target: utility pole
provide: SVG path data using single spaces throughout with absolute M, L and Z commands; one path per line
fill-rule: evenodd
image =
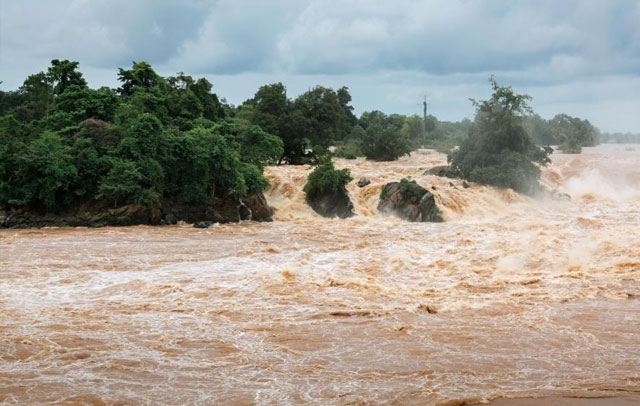
M 424 95 L 423 98 L 423 126 L 424 124 L 423 133 L 423 144 L 426 145 L 427 131 L 427 102 L 426 95 Z

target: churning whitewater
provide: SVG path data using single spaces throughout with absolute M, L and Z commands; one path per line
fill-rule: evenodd
M 319 404 L 409 404 L 432 405 L 507 397 L 569 394 L 576 396 L 640 392 L 640 146 L 602 145 L 575 155 L 554 154 L 541 179 L 547 187 L 571 195 L 572 199 L 528 198 L 513 192 L 472 184 L 466 189 L 459 180 L 423 175 L 425 169 L 446 163 L 445 155 L 425 149 L 391 163 L 337 160 L 336 167 L 349 167 L 355 180 L 348 187 L 357 215 L 347 220 L 321 218 L 306 205 L 302 189 L 311 168 L 304 166 L 269 167 L 265 172 L 272 183 L 265 196 L 277 210 L 274 223 L 243 222 L 199 230 L 187 225 L 151 227 L 0 230 L 0 403 L 15 404 Z M 446 223 L 410 223 L 376 214 L 381 186 L 408 176 L 435 193 Z M 372 183 L 360 189 L 355 183 L 363 176 Z

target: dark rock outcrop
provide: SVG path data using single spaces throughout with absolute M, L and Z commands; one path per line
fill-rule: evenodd
M 260 192 L 251 194 L 242 200 L 215 197 L 212 202 L 199 204 L 189 204 L 166 200 L 160 202 L 150 207 L 134 204 L 127 205 L 114 208 L 99 201 L 90 201 L 79 203 L 62 211 L 54 213 L 49 213 L 21 208 L 11 208 L 4 210 L 0 210 L 0 228 L 22 228 L 52 226 L 86 226 L 90 227 L 115 226 L 175 224 L 179 221 L 190 223 L 204 222 L 219 223 L 237 222 L 243 220 L 266 221 L 272 221 L 273 210 L 267 203 L 263 194 Z
M 452 174 L 451 173 L 451 169 L 449 165 L 439 165 L 441 166 L 437 166 L 430 168 L 423 172 L 423 175 L 432 175 L 436 176 L 453 178 Z
M 260 193 L 254 193 L 247 196 L 243 201 L 244 205 L 250 210 L 251 214 L 251 220 L 260 221 L 273 221 L 272 217 L 274 213 L 274 209 L 269 205 L 264 195 L 261 191 Z
M 372 182 L 368 179 L 366 178 L 362 178 L 357 182 L 357 186 L 361 188 L 370 184 Z
M 414 182 L 404 179 L 400 182 L 393 182 L 384 186 L 382 190 L 378 207 L 379 212 L 385 214 L 393 214 L 405 220 L 413 222 L 440 222 L 444 221 L 442 214 L 438 206 L 434 195 Z
M 323 216 L 333 218 L 331 217 L 347 218 L 354 215 L 354 208 L 346 188 L 342 187 L 337 191 L 333 193 L 319 195 L 307 200 L 308 203 L 314 211 Z

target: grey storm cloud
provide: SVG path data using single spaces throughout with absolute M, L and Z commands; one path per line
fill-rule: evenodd
M 220 1 L 215 5 L 196 39 L 188 41 L 174 60 L 196 65 L 213 73 L 276 70 L 301 74 L 372 72 L 384 70 L 408 70 L 440 74 L 519 70 L 546 65 L 552 71 L 568 70 L 582 74 L 636 72 L 639 68 L 640 9 L 636 1 L 559 1 L 542 0 L 525 2 L 470 0 L 446 1 L 337 1 L 326 0 L 307 2 L 242 2 Z
M 640 129 L 640 119 L 621 116 L 640 107 L 640 5 L 637 0 L 397 0 L 392 2 L 376 0 L 220 0 L 216 1 L 120 0 L 24 0 L 0 2 L 0 54 L 2 87 L 16 88 L 28 74 L 45 69 L 52 58 L 78 59 L 90 83 L 115 85 L 115 68 L 129 66 L 132 60 L 148 60 L 163 75 L 181 71 L 210 77 L 218 90 L 236 104 L 249 97 L 256 87 L 267 82 L 283 81 L 294 94 L 317 84 L 350 86 L 357 110 L 373 108 L 406 113 L 413 112 L 422 92 L 429 92 L 436 113 L 451 120 L 473 113 L 466 98 L 486 96 L 488 74 L 534 96 L 534 106 L 547 116 L 559 112 L 587 116 L 606 129 Z
M 176 2 L 145 0 L 141 1 L 111 0 L 37 1 L 27 0 L 2 3 L 2 52 L 25 54 L 32 57 L 50 57 L 75 58 L 88 65 L 110 67 L 116 64 L 130 63 L 132 58 L 148 60 L 153 63 L 161 63 L 175 55 L 183 42 L 196 35 L 213 5 L 197 1 Z

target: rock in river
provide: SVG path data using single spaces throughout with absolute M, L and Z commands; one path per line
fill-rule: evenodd
M 378 206 L 378 212 L 385 214 L 393 214 L 405 220 L 413 222 L 440 222 L 444 221 L 440 210 L 436 203 L 434 194 L 421 187 L 414 181 L 403 179 L 399 182 L 392 182 L 385 185 L 382 189 Z

